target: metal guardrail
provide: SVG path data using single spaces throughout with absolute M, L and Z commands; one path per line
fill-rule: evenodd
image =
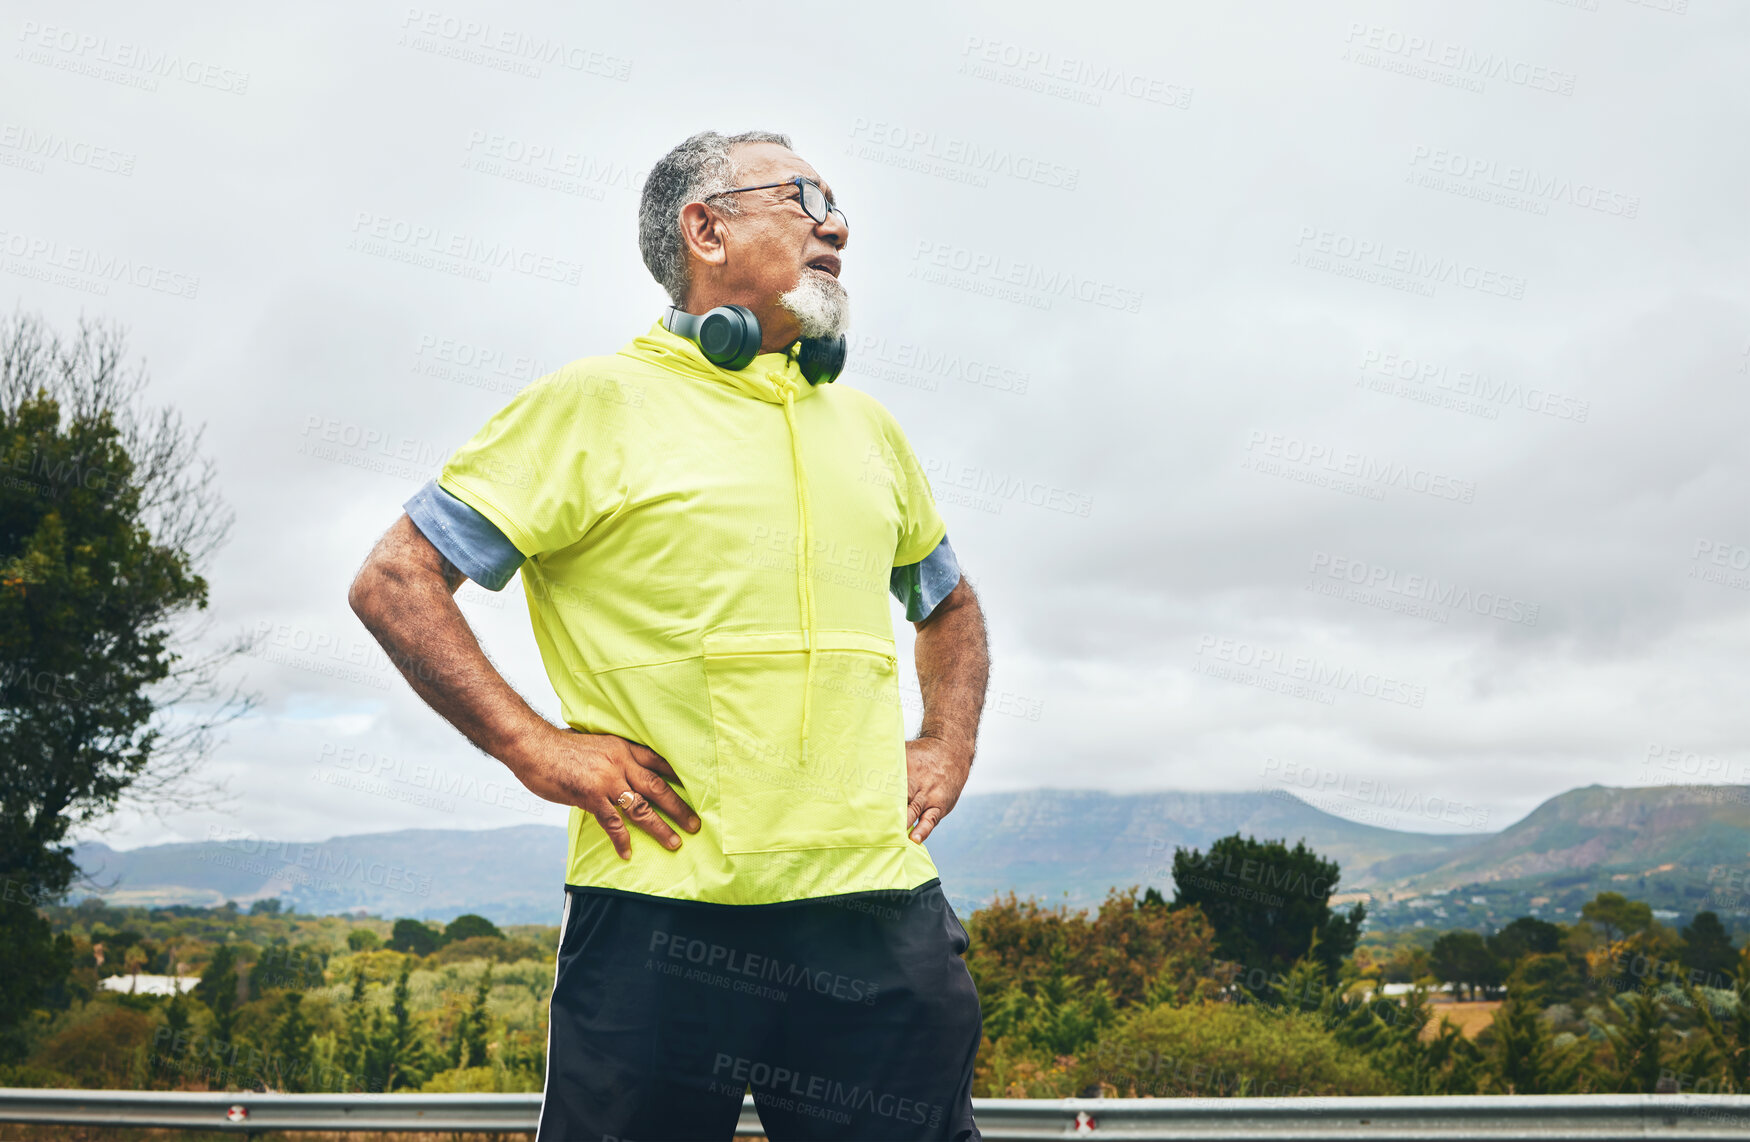
M 1451 1096 L 1336 1098 L 974 1100 L 975 1117 L 989 1142 L 1073 1137 L 1200 1142 L 1283 1142 L 1290 1139 L 1381 1142 L 1477 1139 L 1511 1142 L 1608 1142 L 1657 1138 L 1702 1142 L 1750 1141 L 1750 1095 L 1572 1095 L 1564 1096 Z M 538 1094 L 278 1094 L 0 1089 L 0 1122 L 89 1126 L 175 1128 L 254 1134 L 293 1131 L 467 1132 L 534 1132 L 540 1103 Z M 765 1137 L 751 1097 L 745 1101 L 737 1133 Z

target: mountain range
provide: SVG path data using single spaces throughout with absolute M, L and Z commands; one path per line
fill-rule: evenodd
M 1174 848 L 1200 848 L 1230 833 L 1305 843 L 1341 867 L 1340 900 L 1365 900 L 1373 925 L 1457 927 L 1499 922 L 1525 912 L 1559 918 L 1602 889 L 1621 891 L 1678 918 L 1706 906 L 1743 920 L 1750 873 L 1750 787 L 1746 786 L 1585 787 L 1557 795 L 1500 832 L 1430 834 L 1355 822 L 1283 791 L 1110 793 L 1045 789 L 966 796 L 928 843 L 951 900 L 963 914 L 1008 891 L 1078 908 L 1099 903 L 1110 887 L 1154 886 L 1170 896 Z M 562 901 L 565 829 L 529 825 L 479 831 L 410 829 L 305 843 L 223 839 L 116 850 L 96 841 L 76 846 L 75 857 L 90 883 L 83 891 L 117 904 L 206 906 L 278 897 L 301 912 L 355 912 L 442 919 L 473 911 L 503 923 L 555 923 Z

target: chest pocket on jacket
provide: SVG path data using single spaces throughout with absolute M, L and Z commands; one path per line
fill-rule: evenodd
M 808 668 L 802 632 L 740 633 L 708 632 L 702 640 L 715 743 L 719 830 L 725 854 L 844 847 L 905 846 L 908 796 L 903 719 L 897 691 L 897 660 L 891 640 L 855 631 L 818 630 L 807 762 L 800 757 L 803 688 Z

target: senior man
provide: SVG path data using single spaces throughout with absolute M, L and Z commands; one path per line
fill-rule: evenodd
M 968 941 L 922 842 L 953 808 L 968 777 L 989 671 L 981 608 L 959 569 L 922 469 L 895 419 L 871 396 L 832 380 L 849 306 L 839 275 L 850 229 L 827 183 L 778 133 L 701 134 L 685 140 L 653 167 L 642 193 L 638 237 L 645 262 L 674 305 L 614 355 L 582 358 L 526 387 L 449 459 L 372 551 L 349 593 L 352 607 L 423 699 L 539 797 L 571 806 L 567 871 L 539 1139 L 729 1139 L 748 1089 L 772 1139 L 977 1139 L 969 1093 L 982 1020 L 963 960 Z M 543 666 L 562 703 L 563 729 L 544 721 L 491 667 L 452 598 L 464 577 L 497 591 L 520 569 Z M 915 657 L 924 707 L 920 736 L 905 741 L 888 593 L 916 626 Z M 696 320 L 723 306 L 746 344 L 728 348 Z

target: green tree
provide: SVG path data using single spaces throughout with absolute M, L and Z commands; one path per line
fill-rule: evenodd
M 403 963 L 392 994 L 389 1019 L 380 1026 L 376 1055 L 384 1064 L 385 1075 L 384 1090 L 417 1089 L 429 1075 L 429 1059 L 424 1043 L 414 1022 L 409 1001 L 412 960 L 407 958 Z
M 490 1025 L 487 1004 L 492 984 L 492 964 L 487 962 L 469 1007 L 459 1022 L 452 1046 L 451 1065 L 455 1067 L 479 1067 L 487 1063 L 487 1049 Z
M 1427 949 L 1417 945 L 1400 943 L 1392 949 L 1391 954 L 1383 963 L 1382 979 L 1386 982 L 1411 983 L 1433 974 Z
M 344 1030 L 341 1042 L 341 1063 L 352 1076 L 357 1087 L 365 1092 L 379 1093 L 387 1089 L 388 1061 L 379 1057 L 378 1044 L 383 1037 L 381 1012 L 374 1013 L 368 1008 L 366 979 L 362 965 L 354 968 L 351 992 L 344 1016 Z
M 310 1068 L 310 1029 L 302 1013 L 302 993 L 290 991 L 283 994 L 281 1017 L 275 1026 L 264 1062 L 265 1077 L 270 1085 L 284 1092 L 299 1092 L 305 1090 Z
M 1037 1094 L 1049 1093 L 1065 1075 L 1050 1058 L 1075 1050 L 1127 1007 L 1183 1004 L 1216 992 L 1213 934 L 1203 914 L 1194 908 L 1171 912 L 1157 893 L 1153 901 L 1135 889 L 1111 890 L 1095 916 L 1018 898 L 1012 893 L 973 913 L 966 924 L 973 943 L 965 959 L 976 986 L 992 1051 L 981 1056 L 979 1081 L 1001 1092 L 1015 1086 Z M 514 1042 L 507 1036 L 499 1059 L 508 1060 Z M 1042 1071 L 1056 1072 L 1056 1078 L 1041 1077 Z M 444 954 L 475 942 L 453 945 Z M 1026 1072 L 1018 1077 L 1010 1063 Z
M 27 1049 L 25 1015 L 39 1005 L 56 1005 L 56 996 L 65 1004 L 66 982 L 73 964 L 74 950 L 71 938 L 65 933 L 55 934 L 49 922 L 42 917 L 29 899 L 0 901 L 0 990 L 0 1063 L 21 1058 Z
M 324 953 L 312 947 L 290 947 L 283 939 L 263 949 L 255 964 L 249 970 L 247 988 L 248 997 L 252 1001 L 275 989 L 305 990 L 324 985 Z
M 1526 1095 L 1572 1093 L 1585 1061 L 1583 1045 L 1578 1043 L 1558 1047 L 1548 1025 L 1542 1018 L 1522 978 L 1516 975 L 1508 981 L 1506 1001 L 1494 1013 L 1491 1026 L 1494 1039 L 1485 1057 L 1487 1073 L 1494 1086 L 1504 1093 Z
M 1562 947 L 1563 930 L 1560 926 L 1534 917 L 1527 916 L 1515 919 L 1487 939 L 1488 950 L 1505 965 L 1512 965 L 1526 956 L 1558 953 Z
M 1717 1005 L 1714 997 L 1719 992 L 1707 993 L 1686 982 L 1684 986 L 1685 995 L 1705 1037 L 1707 1051 L 1692 1051 L 1684 1068 L 1684 1084 L 1695 1088 L 1704 1084 L 1715 1092 L 1740 1093 L 1750 1091 L 1750 954 L 1738 959 L 1729 1000 Z
M 440 944 L 439 935 L 426 924 L 417 920 L 404 918 L 395 921 L 388 946 L 393 951 L 420 956 L 428 955 L 437 950 Z
M 1501 982 L 1501 964 L 1490 951 L 1483 937 L 1475 932 L 1460 930 L 1443 933 L 1436 940 L 1430 952 L 1431 965 L 1437 978 L 1454 985 L 1455 989 L 1468 989 L 1470 998 L 1475 1000 L 1477 987 L 1494 988 Z
M 232 1041 L 238 1004 L 239 978 L 237 970 L 238 948 L 228 943 L 218 946 L 200 981 L 193 990 L 194 995 L 208 1007 L 213 1016 L 212 1037 L 221 1044 Z
M 349 950 L 355 952 L 372 950 L 381 946 L 383 942 L 380 936 L 373 930 L 366 928 L 355 928 L 347 934 L 347 945 Z
M 1173 864 L 1174 893 L 1173 910 L 1198 906 L 1214 927 L 1217 954 L 1242 966 L 1242 979 L 1283 975 L 1318 939 L 1318 960 L 1330 980 L 1336 979 L 1341 962 L 1353 952 L 1366 912 L 1359 903 L 1345 916 L 1334 913 L 1328 902 L 1341 877 L 1338 863 L 1320 857 L 1300 841 L 1290 850 L 1283 841 L 1261 841 L 1236 834 L 1216 840 L 1205 854 L 1196 849 L 1175 848 Z
M 1519 975 L 1532 1002 L 1543 1009 L 1559 1003 L 1571 1003 L 1583 995 L 1587 989 L 1587 982 L 1566 955 L 1559 953 L 1532 954 L 1520 959 L 1514 969 Z
M 70 965 L 36 910 L 63 897 L 77 872 L 66 839 L 69 830 L 102 819 L 125 793 L 141 804 L 184 805 L 209 802 L 215 789 L 196 783 L 196 768 L 211 746 L 214 729 L 248 709 L 249 699 L 218 685 L 218 670 L 246 644 L 235 642 L 190 659 L 176 649 L 203 635 L 185 620 L 207 606 L 207 584 L 197 571 L 225 537 L 231 521 L 213 487 L 211 467 L 199 457 L 199 432 L 189 432 L 175 413 L 142 405 L 143 373 L 126 369 L 123 334 L 81 320 L 76 336 L 65 342 L 36 318 L 20 315 L 0 323 L 0 621 L 0 884 L 0 959 L 7 965 L 0 991 L 0 1045 Z
M 1308 1013 L 1339 1043 L 1364 1055 L 1379 1074 L 1390 1076 L 1399 1094 L 1442 1094 L 1475 1092 L 1474 1070 L 1478 1059 L 1475 1047 L 1444 1022 L 1435 1038 L 1424 1041 L 1423 1030 L 1433 1017 L 1426 992 L 1419 987 L 1399 999 L 1327 982 L 1314 948 L 1274 984 L 1278 1011 Z
M 1157 892 L 1151 902 L 1147 895 L 1138 901 L 1135 887 L 1111 890 L 1087 925 L 1070 925 L 1065 931 L 1074 962 L 1087 978 L 1106 981 L 1116 1007 L 1167 1002 L 1186 1004 L 1217 990 L 1216 980 L 1210 978 L 1213 967 L 1213 932 L 1203 915 L 1194 910 L 1172 911 Z
M 443 943 L 448 943 L 471 938 L 480 937 L 503 938 L 503 934 L 490 920 L 475 914 L 461 914 L 446 926 L 443 933 Z
M 1604 892 L 1582 906 L 1582 918 L 1601 929 L 1607 942 L 1614 942 L 1653 927 L 1654 921 L 1650 904 L 1630 900 L 1618 893 Z
M 1605 998 L 1607 1020 L 1596 1024 L 1609 1043 L 1615 1089 L 1619 1093 L 1656 1093 L 1658 1080 L 1663 1075 L 1667 1056 L 1663 1003 L 1654 992 L 1644 988 Z
M 188 1001 L 180 986 L 174 993 L 166 1008 L 165 1017 L 166 1040 L 174 1044 L 185 1036 L 190 1023 Z
M 1734 972 L 1738 957 L 1730 936 L 1714 911 L 1699 911 L 1693 918 L 1691 924 L 1683 928 L 1680 933 L 1683 943 L 1681 958 L 1683 965 L 1701 974 L 1704 980 L 1731 976 Z
M 1423 1043 L 1414 1058 L 1414 1065 L 1398 1073 L 1400 1090 L 1407 1094 L 1475 1094 L 1486 1079 L 1486 1061 L 1480 1047 L 1468 1038 L 1456 1024 L 1442 1020 L 1434 1036 Z
M 1013 984 L 991 1005 L 986 1018 L 986 1033 L 994 1040 L 1008 1038 L 1051 1055 L 1070 1055 L 1082 1049 L 1113 1021 L 1116 1011 L 1107 980 L 1101 979 L 1088 984 L 1082 976 L 1071 973 L 1069 957 L 1061 946 L 1053 951 L 1050 971 L 1030 987 Z

